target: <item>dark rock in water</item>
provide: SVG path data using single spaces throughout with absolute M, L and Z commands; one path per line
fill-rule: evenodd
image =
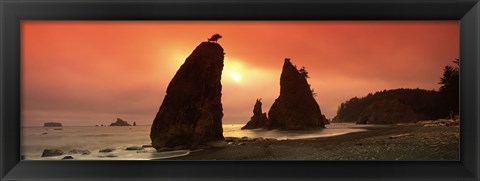
M 115 150 L 116 149 L 112 149 L 108 148 L 107 149 L 103 149 L 98 152 L 100 152 L 104 153 L 107 152 L 111 152 Z
M 237 142 L 241 140 L 241 138 L 233 137 L 225 137 L 225 141 L 228 142 Z
M 133 126 L 137 126 L 136 122 L 133 122 Z
M 285 59 L 280 80 L 280 96 L 275 100 L 268 113 L 268 121 L 263 128 L 270 129 L 299 130 L 320 129 L 325 127 L 325 124 L 319 106 L 313 96 L 313 94 L 307 81 L 305 74 L 302 74 L 290 61 L 290 59 Z
M 261 99 L 257 99 L 253 110 L 253 115 L 250 120 L 245 126 L 240 129 L 254 129 L 261 128 L 265 125 L 268 120 L 266 113 L 262 113 L 262 106 Z
M 49 134 L 45 132 L 43 133 L 41 134 L 44 135 Z
M 374 103 L 365 108 L 360 115 L 357 124 L 393 124 L 400 123 L 413 122 L 427 118 L 425 115 L 414 111 L 411 107 L 396 100 L 382 100 Z
M 88 155 L 92 153 L 88 150 L 79 150 L 73 149 L 75 150 L 71 150 L 67 153 L 72 154 L 77 154 Z
M 142 145 L 143 148 L 147 148 L 154 147 L 152 145 Z
M 62 160 L 73 159 L 75 159 L 71 156 L 66 156 L 62 158 Z
M 167 89 L 167 93 L 153 122 L 150 135 L 153 145 L 157 150 L 163 147 L 172 147 L 179 146 L 194 147 L 198 145 L 203 145 L 209 142 L 214 141 L 224 140 L 222 126 L 223 109 L 221 102 L 221 89 L 222 91 L 221 78 L 224 55 L 223 49 L 218 43 L 203 42 L 194 50 L 177 72 L 169 84 Z
M 127 147 L 126 150 L 142 150 L 145 148 L 138 146 L 130 146 L 132 147 Z
M 118 157 L 118 156 L 113 154 L 109 154 L 107 155 L 103 155 L 97 156 L 101 158 L 106 157 L 111 157 L 109 158 L 114 157 Z
M 64 154 L 63 151 L 56 149 L 45 149 L 43 152 L 41 157 L 59 156 Z
M 20 158 L 20 160 L 25 160 L 26 159 L 25 155 L 21 155 Z
M 46 122 L 48 123 L 44 123 L 44 127 L 62 127 L 62 124 L 57 122 Z
M 110 126 L 130 126 L 132 125 L 128 124 L 129 123 L 119 118 L 117 118 L 117 121 L 113 123 L 110 124 Z

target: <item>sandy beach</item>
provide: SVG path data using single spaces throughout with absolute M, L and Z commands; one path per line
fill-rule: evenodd
M 170 160 L 406 160 L 459 160 L 459 126 L 431 126 L 427 124 L 415 124 L 413 125 L 397 125 L 385 127 L 365 127 L 369 131 L 350 133 L 343 135 L 328 137 L 308 139 L 290 140 L 256 140 L 250 139 L 247 141 L 231 142 L 226 147 L 220 148 L 209 148 L 202 151 L 193 152 L 186 156 L 173 158 Z

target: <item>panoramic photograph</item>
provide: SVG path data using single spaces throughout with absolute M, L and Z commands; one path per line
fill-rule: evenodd
M 361 161 L 426 161 L 459 160 L 460 147 L 459 84 L 460 66 L 459 21 L 21 21 L 21 160 L 274 160 Z

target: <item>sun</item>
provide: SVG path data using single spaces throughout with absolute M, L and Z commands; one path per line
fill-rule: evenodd
M 240 82 L 242 78 L 240 74 L 238 72 L 234 71 L 233 71 L 229 73 L 230 76 L 234 81 L 239 82 Z
M 243 61 L 229 59 L 224 61 L 224 72 L 230 82 L 239 83 L 241 82 L 244 77 L 243 78 L 244 67 L 245 65 L 241 62 Z

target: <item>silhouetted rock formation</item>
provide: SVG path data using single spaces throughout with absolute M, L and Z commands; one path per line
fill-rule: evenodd
M 48 123 L 44 123 L 44 127 L 62 127 L 62 124 L 57 122 L 46 122 Z
M 136 122 L 133 122 L 133 126 L 137 126 Z
M 113 123 L 110 124 L 110 126 L 131 126 L 129 123 L 119 118 L 117 118 L 117 121 Z
M 262 113 L 262 106 L 261 99 L 257 99 L 255 105 L 254 104 L 253 115 L 248 123 L 243 127 L 240 129 L 253 129 L 262 128 L 268 120 L 267 117 L 266 113 Z
M 375 93 L 371 93 L 364 97 L 359 98 L 355 97 L 341 104 L 333 121 L 336 122 L 356 122 L 362 124 L 393 124 L 401 122 L 413 122 L 422 119 L 427 119 L 431 120 L 448 117 L 449 113 L 449 110 L 444 108 L 446 107 L 439 92 L 434 90 L 412 89 L 395 89 L 393 90 L 387 90 L 379 91 Z M 400 116 L 397 118 L 390 116 L 384 115 L 387 111 L 390 114 Z
M 167 93 L 153 122 L 150 135 L 153 147 L 157 149 L 164 147 L 174 147 L 179 146 L 190 147 L 194 147 L 198 145 L 207 145 L 213 142 L 224 141 L 222 126 L 223 109 L 221 102 L 221 89 L 222 91 L 221 78 L 224 55 L 223 49 L 218 43 L 203 42 L 194 50 L 177 72 L 167 88 Z
M 426 116 L 420 113 L 414 111 L 412 107 L 402 103 L 396 100 L 382 100 L 374 103 L 365 108 L 360 115 L 357 124 L 393 124 L 398 123 L 413 122 L 421 120 L 426 118 Z
M 325 125 L 330 124 L 330 120 L 327 119 L 325 115 L 322 114 L 322 120 L 323 120 Z
M 308 129 L 317 129 L 325 127 L 324 120 L 321 113 L 320 108 L 314 98 L 311 90 L 305 76 L 299 72 L 295 66 L 291 63 L 289 59 L 285 59 L 280 80 L 280 96 L 275 100 L 268 113 L 268 122 L 264 127 L 268 129 L 283 129 L 292 130 L 299 129 L 303 130 Z

